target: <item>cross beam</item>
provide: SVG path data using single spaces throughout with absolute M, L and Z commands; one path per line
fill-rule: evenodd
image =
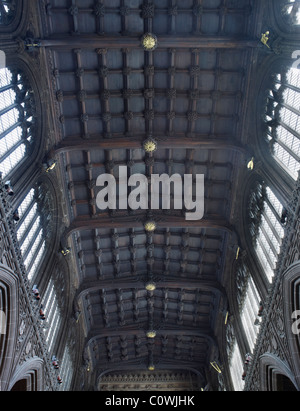
M 78 37 L 67 35 L 66 36 L 56 37 L 41 40 L 34 42 L 40 46 L 57 50 L 84 49 L 135 49 L 141 47 L 141 39 L 135 37 L 117 36 L 107 36 L 103 37 L 95 35 L 87 35 Z M 175 49 L 179 48 L 198 49 L 234 49 L 257 48 L 260 41 L 247 38 L 200 36 L 187 37 L 181 36 L 158 36 L 158 48 L 170 48 Z
M 156 330 L 156 339 L 160 336 L 192 336 L 202 338 L 208 341 L 211 346 L 217 347 L 218 346 L 215 338 L 211 330 L 207 328 L 203 329 L 199 328 L 194 328 L 180 327 L 176 328 L 167 327 Z M 98 333 L 94 331 L 93 335 L 88 339 L 86 346 L 90 346 L 94 342 L 100 339 L 111 337 L 132 336 L 138 336 L 147 338 L 146 334 L 148 330 L 130 326 L 130 327 L 117 328 L 113 329 L 107 328 L 102 328 Z
M 124 137 L 125 138 L 106 139 L 92 140 L 72 139 L 68 138 L 57 145 L 51 153 L 51 157 L 63 153 L 82 150 L 86 151 L 96 149 L 110 150 L 113 149 L 139 149 L 143 148 L 143 143 L 145 139 L 130 138 Z M 231 139 L 229 140 L 213 138 L 207 139 L 167 137 L 166 139 L 158 140 L 158 147 L 161 149 L 197 149 L 216 150 L 214 149 L 223 150 L 232 150 L 243 154 L 247 153 L 244 147 L 236 141 Z
M 129 279 L 125 278 L 114 280 L 105 280 L 83 283 L 75 300 L 77 304 L 88 294 L 102 290 L 133 289 L 145 289 L 145 285 L 149 279 L 146 277 L 144 282 L 141 277 L 135 280 L 132 276 Z M 198 289 L 220 295 L 227 300 L 225 289 L 217 283 L 212 281 L 192 280 L 187 281 L 186 279 L 177 278 L 161 278 L 155 281 L 157 288 L 180 289 Z
M 82 217 L 78 217 L 72 222 L 70 226 L 65 232 L 64 238 L 69 238 L 73 233 L 83 231 L 105 228 L 104 229 L 112 228 L 117 229 L 143 228 L 147 217 L 141 213 L 140 217 L 134 218 L 125 216 L 123 217 L 111 217 L 106 213 L 102 213 L 104 214 L 96 218 Z M 187 221 L 184 217 L 165 215 L 156 223 L 157 229 L 172 228 L 192 228 L 213 229 L 222 231 L 232 235 L 233 229 L 227 221 L 219 218 L 211 219 L 205 219 L 193 221 Z

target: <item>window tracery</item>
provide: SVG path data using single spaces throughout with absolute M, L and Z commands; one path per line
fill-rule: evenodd
M 16 10 L 16 1 L 14 0 L 0 0 L 0 25 L 9 25 L 12 21 L 14 18 Z
M 242 378 L 244 371 L 243 361 L 242 357 L 237 341 L 235 341 L 233 348 L 232 356 L 230 362 L 230 370 L 233 384 L 235 391 L 242 391 L 244 390 L 244 386 L 245 384 Z
M 73 365 L 71 357 L 70 349 L 67 345 L 66 347 L 63 356 L 61 366 L 60 376 L 62 381 L 61 387 L 61 391 L 69 391 L 71 385 L 73 374 Z
M 250 233 L 253 239 L 253 243 L 258 257 L 263 267 L 269 282 L 272 282 L 283 238 L 285 233 L 284 226 L 284 217 L 285 209 L 281 203 L 270 188 L 258 183 L 250 196 L 249 216 L 250 218 Z
M 273 86 L 268 95 L 265 115 L 266 133 L 267 140 L 270 145 L 271 151 L 277 161 L 294 180 L 297 180 L 300 167 L 300 71 L 296 68 L 290 68 L 287 72 L 275 75 Z
M 238 269 L 237 274 L 237 296 L 241 319 L 245 333 L 246 334 L 250 349 L 251 352 L 253 352 L 258 335 L 260 323 L 258 314 L 261 304 L 261 299 L 258 290 L 250 273 L 246 265 L 242 264 Z
M 18 71 L 12 71 L 6 68 L 0 70 L 0 171 L 5 178 L 17 167 L 24 158 L 30 154 L 33 141 L 33 137 L 35 106 L 33 92 L 28 83 L 24 75 Z
M 37 188 L 32 188 L 18 207 L 19 221 L 17 229 L 17 236 L 24 261 L 25 266 L 27 270 L 29 280 L 32 280 L 40 265 L 45 254 L 46 248 L 46 242 L 51 236 L 52 231 L 51 226 L 52 215 L 51 204 L 51 199 L 44 186 L 40 186 Z
M 282 2 L 282 12 L 287 21 L 290 22 L 295 25 L 300 25 L 300 1 L 298 0 L 285 0 L 283 1 Z
M 47 326 L 44 330 L 45 335 L 49 353 L 52 353 L 61 322 L 61 315 L 59 307 L 54 283 L 52 279 L 48 282 L 48 286 L 43 299 L 43 308 L 44 308 L 47 321 Z
M 251 276 L 249 277 L 247 286 L 246 291 L 245 299 L 241 314 L 241 318 L 244 329 L 250 348 L 251 352 L 253 352 L 255 345 L 259 332 L 259 327 L 260 323 L 258 321 L 258 314 L 260 303 L 260 299 L 258 291 Z

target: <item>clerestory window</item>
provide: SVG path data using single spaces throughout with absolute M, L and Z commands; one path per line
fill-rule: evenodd
M 60 325 L 61 325 L 61 315 L 60 310 L 58 306 L 58 301 L 54 284 L 53 280 L 50 280 L 46 291 L 43 300 L 43 308 L 47 321 L 47 326 L 44 330 L 45 335 L 49 353 L 52 353 L 53 348 L 55 344 Z
M 230 371 L 234 388 L 235 390 L 239 392 L 244 390 L 245 383 L 244 382 L 242 378 L 244 371 L 244 365 L 243 360 L 237 341 L 236 341 L 233 347 L 232 358 L 231 356 L 230 365 Z
M 73 363 L 72 363 L 70 350 L 68 346 L 66 346 L 62 360 L 61 367 L 60 376 L 62 380 L 62 382 L 60 390 L 63 391 L 69 391 L 71 386 L 73 374 Z
M 300 70 L 296 68 L 291 68 L 285 73 L 276 75 L 273 88 L 269 93 L 267 103 L 265 120 L 266 124 L 267 139 L 270 145 L 272 153 L 277 161 L 294 180 L 297 180 L 300 167 Z
M 34 115 L 34 99 L 33 92 L 28 83 L 25 77 L 21 72 L 8 70 L 10 69 L 0 69 L 0 171 L 4 179 L 17 168 L 25 157 L 29 156 L 33 141 Z
M 260 299 L 258 291 L 251 276 L 249 278 L 246 287 L 245 297 L 243 305 L 242 304 L 241 318 L 244 329 L 250 348 L 251 352 L 253 352 L 259 332 L 260 327 L 260 323 L 258 320 L 258 315 L 260 304 Z
M 45 252 L 46 245 L 44 232 L 41 220 L 41 216 L 39 211 L 34 189 L 32 188 L 20 205 L 18 209 L 20 220 L 17 230 L 17 236 L 29 280 L 32 280 L 41 262 Z
M 250 232 L 256 252 L 263 267 L 266 275 L 270 283 L 272 282 L 278 259 L 281 248 L 282 241 L 285 234 L 284 226 L 285 222 L 285 210 L 283 206 L 271 189 L 258 183 L 256 188 L 252 193 L 250 197 L 249 215 L 250 219 Z

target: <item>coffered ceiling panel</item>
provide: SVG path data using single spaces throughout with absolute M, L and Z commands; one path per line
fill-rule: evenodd
M 158 34 L 169 33 L 177 33 L 182 35 L 199 34 L 237 34 L 244 33 L 247 28 L 247 18 L 251 12 L 250 0 L 206 0 L 158 0 L 146 2 L 142 0 L 106 0 L 86 1 L 54 0 L 46 7 L 50 18 L 52 32 L 56 34 L 70 32 L 74 34 L 97 33 L 103 35 L 111 33 L 132 34 L 143 32 L 144 28 L 144 20 L 149 20 L 154 32 Z
M 74 303 L 76 314 L 83 321 L 86 339 L 83 358 L 96 379 L 102 372 L 138 370 L 154 367 L 164 370 L 194 370 L 205 385 L 209 362 L 220 359 L 219 341 L 223 338 L 222 328 L 228 307 L 224 289 L 226 257 L 233 251 L 227 247 L 232 243 L 233 229 L 231 225 L 232 205 L 237 194 L 235 184 L 239 169 L 245 162 L 240 133 L 248 82 L 251 47 L 250 19 L 252 15 L 252 0 L 235 0 L 49 0 L 46 7 L 48 39 L 43 39 L 53 76 L 56 117 L 60 133 L 52 153 L 59 162 L 69 202 L 70 226 L 65 233 L 78 269 L 79 284 Z M 128 176 L 140 173 L 151 179 L 152 174 L 205 174 L 205 211 L 203 220 L 191 222 L 185 220 L 186 210 L 99 210 L 96 199 L 101 188 L 96 185 L 98 176 L 105 173 L 113 174 L 118 182 L 119 166 L 127 167 Z M 157 36 L 158 46 L 152 53 L 142 48 L 141 37 L 149 31 Z M 143 144 L 149 137 L 155 140 L 157 151 L 150 153 L 145 151 Z M 148 233 L 143 226 L 148 219 L 156 221 L 156 230 Z M 150 338 L 148 331 L 156 332 Z

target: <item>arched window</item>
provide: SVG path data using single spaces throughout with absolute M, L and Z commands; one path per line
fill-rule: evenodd
M 233 349 L 232 356 L 230 362 L 230 371 L 235 391 L 242 391 L 244 390 L 244 386 L 245 384 L 242 378 L 242 377 L 244 373 L 244 364 L 240 350 L 237 342 L 236 340 Z
M 251 352 L 253 352 L 255 345 L 259 332 L 260 327 L 259 314 L 261 299 L 259 293 L 251 275 L 248 269 L 245 265 L 239 267 L 237 274 L 237 286 L 238 288 L 237 295 L 242 324 L 248 341 Z
M 0 25 L 9 25 L 12 21 L 15 15 L 16 7 L 16 0 L 0 0 Z
M 284 219 L 285 211 L 283 206 L 270 188 L 258 183 L 256 187 L 252 192 L 250 196 L 249 214 L 250 220 L 250 231 L 257 254 L 262 265 L 269 282 L 272 282 L 283 238 L 285 233 L 284 229 L 285 217 Z
M 300 168 L 300 69 L 292 68 L 284 74 L 278 74 L 275 78 L 273 87 L 268 96 L 265 119 L 266 123 L 267 138 L 270 144 L 272 152 L 275 158 L 286 171 L 297 181 Z
M 66 346 L 62 360 L 61 365 L 60 376 L 62 380 L 62 382 L 60 390 L 63 391 L 69 391 L 71 386 L 73 374 L 73 364 L 71 358 L 70 350 L 68 346 Z
M 50 280 L 46 291 L 43 300 L 43 308 L 47 321 L 47 326 L 44 330 L 49 353 L 52 353 L 53 348 L 56 341 L 57 334 L 59 330 L 61 323 L 61 316 L 54 284 L 53 280 Z
M 5 286 L 0 282 L 0 368 L 1 370 L 2 356 L 2 352 L 4 352 L 5 346 L 5 338 L 7 327 L 7 319 L 8 301 L 7 290 Z
M 21 72 L 8 70 L 10 69 L 0 69 L 0 171 L 5 179 L 20 163 L 23 158 L 30 154 L 30 149 L 32 146 L 32 135 L 34 123 L 34 102 L 33 93 L 25 77 Z
M 286 18 L 287 22 L 297 25 L 299 25 L 300 23 L 300 1 L 298 0 L 283 0 L 282 3 L 282 12 L 283 14 Z
M 245 369 L 244 368 L 244 363 L 241 352 L 239 348 L 238 342 L 236 336 L 233 321 L 233 317 L 230 317 L 227 324 L 226 333 L 226 337 L 227 345 L 226 347 L 227 351 L 229 368 L 233 385 L 235 391 L 243 391 L 244 387 L 244 382 L 243 378 Z
M 20 220 L 17 230 L 17 237 L 19 242 L 25 265 L 28 275 L 28 279 L 32 280 L 36 271 L 40 264 L 46 248 L 45 237 L 41 219 L 36 198 L 36 192 L 32 188 L 20 205 L 18 209 Z
M 18 337 L 21 335 L 19 320 L 19 283 L 18 276 L 7 267 L 2 265 L 0 269 L 0 391 L 6 391 L 11 377 L 11 372 L 15 357 L 15 349 Z

